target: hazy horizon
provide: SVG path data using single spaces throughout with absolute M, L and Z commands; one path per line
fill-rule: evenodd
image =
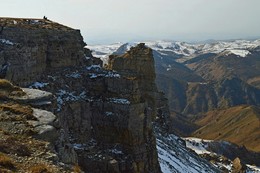
M 2 0 L 1 5 L 1 16 L 6 17 L 22 17 L 41 18 L 45 16 L 54 21 L 80 30 L 87 44 L 104 44 L 118 42 L 127 42 L 153 40 L 173 40 L 191 42 L 201 41 L 211 39 L 219 40 L 236 39 L 259 38 L 260 34 L 260 12 L 259 8 L 260 4 L 260 0 L 220 0 L 218 1 L 206 0 L 130 0 L 121 1 L 119 0 L 54 0 L 56 1 L 46 0 L 37 1 L 29 0 L 25 1 L 15 0 Z

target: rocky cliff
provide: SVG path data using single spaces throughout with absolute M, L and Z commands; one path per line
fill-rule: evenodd
M 48 20 L 36 19 L 23 19 L 1 18 L 0 23 L 1 32 L 0 35 L 0 62 L 2 65 L 7 64 L 9 65 L 9 69 L 5 77 L 19 85 L 25 86 L 35 81 L 40 79 L 41 75 L 46 71 L 53 70 L 70 66 L 80 65 L 83 61 L 84 53 L 82 48 L 84 45 L 83 39 L 79 31 Z
M 100 61 L 91 56 L 89 50 L 83 50 L 84 43 L 79 31 L 58 24 L 48 20 L 30 19 L 21 19 L 1 18 L 0 51 L 0 58 L 2 65 L 3 76 L 16 84 L 46 90 L 54 94 L 52 104 L 43 108 L 53 112 L 58 116 L 54 124 L 58 134 L 57 138 L 49 140 L 55 147 L 60 160 L 67 164 L 79 164 L 85 172 L 151 172 L 158 173 L 160 169 L 152 126 L 152 122 L 156 120 L 167 128 L 165 118 L 168 114 L 167 100 L 163 99 L 163 94 L 158 92 L 155 83 L 154 62 L 151 49 L 147 48 L 144 44 L 139 44 L 124 55 L 111 57 L 107 69 L 103 69 Z

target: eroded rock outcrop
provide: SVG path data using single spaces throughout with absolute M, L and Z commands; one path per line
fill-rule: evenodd
M 51 112 L 30 106 L 31 101 L 40 102 L 43 100 L 49 101 L 41 104 L 43 106 L 52 100 L 52 95 L 53 94 L 34 89 L 23 89 L 13 85 L 7 80 L 0 79 L 0 145 L 0 172 L 35 172 L 34 170 L 38 170 L 36 172 L 61 172 L 63 173 L 72 171 L 72 167 L 60 166 L 57 154 L 52 144 L 58 139 L 58 130 L 55 125 L 56 116 Z
M 63 151 L 65 146 L 74 149 L 78 154 L 78 160 L 80 165 L 86 170 L 91 170 L 93 172 L 160 172 L 155 143 L 155 139 L 152 127 L 152 122 L 156 119 L 158 108 L 161 116 L 166 109 L 168 108 L 162 94 L 158 92 L 154 80 L 155 78 L 152 53 L 150 49 L 141 44 L 122 56 L 111 57 L 107 70 L 103 69 L 98 65 L 94 65 L 73 71 L 67 73 L 73 74 L 78 77 L 77 81 L 82 84 L 83 88 L 75 87 L 76 83 L 72 80 L 76 80 L 70 75 L 60 76 L 56 76 L 57 83 L 53 85 L 64 86 L 64 88 L 59 87 L 57 91 L 58 101 L 61 100 L 61 110 L 57 110 L 57 114 L 59 115 L 62 129 L 65 131 L 65 136 L 60 147 Z M 58 83 L 60 82 L 70 80 L 72 81 L 66 83 L 67 87 Z
M 84 55 L 83 49 L 84 43 L 79 31 L 48 20 L 36 19 L 23 19 L 1 18 L 0 21 L 0 26 L 2 26 L 2 31 L 0 35 L 0 64 L 9 64 L 9 70 L 7 71 L 6 78 L 14 82 L 19 85 L 24 86 L 40 79 L 41 75 L 46 71 L 64 67 L 79 65 L 82 63 Z
M 139 44 L 124 55 L 111 57 L 107 70 L 102 68 L 102 62 L 92 56 L 89 50 L 83 49 L 84 43 L 79 31 L 58 24 L 48 20 L 24 19 L 8 19 L 4 18 L 0 20 L 3 30 L 0 35 L 0 59 L 2 64 L 7 64 L 9 68 L 5 76 L 13 82 L 23 86 L 30 83 L 30 87 L 39 88 L 53 93 L 54 97 L 50 105 L 46 99 L 38 101 L 38 108 L 42 102 L 47 104 L 44 109 L 53 111 L 57 118 L 53 124 L 58 131 L 59 135 L 55 145 L 61 161 L 67 164 L 79 164 L 85 172 L 101 173 L 106 172 L 127 172 L 131 173 L 140 172 L 160 172 L 152 125 L 155 120 L 167 129 L 165 118 L 169 115 L 167 101 L 157 90 L 155 82 L 154 62 L 151 49 L 147 48 L 144 44 Z M 53 118 L 49 113 L 47 119 L 42 119 L 39 111 L 35 108 L 38 118 L 43 120 L 41 126 L 49 126 L 49 120 Z

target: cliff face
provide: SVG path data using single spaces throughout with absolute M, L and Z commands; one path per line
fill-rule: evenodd
M 168 114 L 167 100 L 163 99 L 163 94 L 158 92 L 155 83 L 154 62 L 151 49 L 140 44 L 122 56 L 111 56 L 107 70 L 101 67 L 101 62 L 91 56 L 88 50 L 83 50 L 84 44 L 79 31 L 45 20 L 23 19 L 1 19 L 2 31 L 0 35 L 0 59 L 4 67 L 10 65 L 5 77 L 15 83 L 21 85 L 28 85 L 46 90 L 54 94 L 53 107 L 46 108 L 53 111 L 57 116 L 55 126 L 59 133 L 55 146 L 60 158 L 64 163 L 73 164 L 78 163 L 87 172 L 156 172 L 160 172 L 155 143 L 155 139 L 152 128 L 152 122 L 156 119 L 167 128 L 164 119 Z
M 130 141 L 128 140 L 125 144 L 127 148 L 134 151 L 133 160 L 134 164 L 136 164 L 136 171 L 147 172 L 159 172 L 159 166 L 158 166 L 155 138 L 153 134 L 152 125 L 152 121 L 154 121 L 157 113 L 157 107 L 156 100 L 158 92 L 155 83 L 155 77 L 154 62 L 151 49 L 146 47 L 143 43 L 136 46 L 138 47 L 133 48 L 125 54 L 121 56 L 111 56 L 109 60 L 108 66 L 111 70 L 115 70 L 122 75 L 122 77 L 126 79 L 131 81 L 130 85 L 137 87 L 132 91 L 128 92 L 124 94 L 133 105 L 126 109 L 130 112 L 130 119 L 128 122 L 128 126 L 123 130 L 127 133 L 126 139 L 131 139 Z M 121 90 L 125 90 L 124 86 Z M 140 129 L 137 131 L 133 129 Z
M 55 68 L 59 68 L 78 65 L 82 63 L 82 57 L 84 57 L 84 53 L 82 48 L 84 45 L 83 39 L 79 30 L 75 30 L 47 20 L 35 19 L 19 19 L 1 18 L 0 23 L 1 30 L 0 37 L 0 64 L 10 64 L 9 69 L 5 77 L 19 85 L 26 85 L 40 79 L 42 73 L 48 70 L 55 70 Z
M 77 152 L 79 164 L 86 170 L 90 170 L 93 172 L 160 172 L 160 168 L 158 163 L 155 139 L 152 129 L 152 121 L 154 121 L 158 111 L 157 107 L 160 107 L 161 112 L 168 111 L 161 93 L 158 93 L 154 82 L 153 60 L 151 50 L 140 44 L 123 56 L 111 57 L 107 70 L 103 69 L 98 65 L 93 65 L 86 67 L 64 71 L 55 76 L 57 82 L 54 82 L 55 88 L 59 102 L 61 109 L 57 111 L 60 116 L 60 124 L 66 135 L 60 147 L 63 151 L 63 146 L 69 146 Z M 144 69 L 140 70 L 140 64 L 145 64 L 151 68 Z M 129 65 L 126 72 L 124 68 L 125 64 Z M 131 62 L 135 62 L 136 66 Z

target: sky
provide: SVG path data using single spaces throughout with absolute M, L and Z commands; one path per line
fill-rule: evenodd
M 253 38 L 260 37 L 260 0 L 22 0 L 1 0 L 0 7 L 0 16 L 5 17 L 20 17 L 41 18 L 45 15 L 51 20 L 58 22 L 76 29 L 80 29 L 86 43 L 89 44 L 105 44 L 117 42 L 147 41 L 158 40 L 174 40 L 191 42 L 212 39 L 224 40 L 225 39 L 248 38 Z

